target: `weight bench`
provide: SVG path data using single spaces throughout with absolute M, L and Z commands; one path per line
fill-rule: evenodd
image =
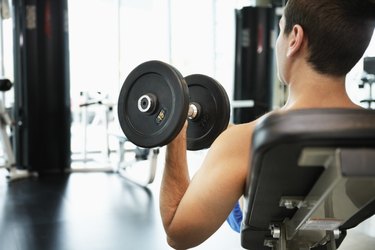
M 126 149 L 125 145 L 128 141 L 131 143 L 125 135 L 121 132 L 116 131 L 109 134 L 111 136 L 117 139 L 118 143 L 118 157 L 119 155 L 116 171 L 118 173 L 123 177 L 134 183 L 139 185 L 145 187 L 153 182 L 155 177 L 159 152 L 159 148 L 155 148 L 149 149 L 141 148 L 133 144 L 131 149 Z M 147 172 L 142 172 L 142 174 L 136 174 L 131 172 L 132 165 L 139 161 L 145 161 L 149 161 Z M 135 154 L 134 161 L 126 162 L 125 155 L 130 152 Z
M 241 231 L 241 244 L 246 249 L 259 250 L 272 248 L 277 250 L 292 249 L 309 249 L 330 250 L 337 249 L 345 238 L 347 230 L 355 226 L 375 214 L 375 111 L 363 110 L 335 109 L 312 109 L 281 112 L 276 112 L 264 118 L 257 126 L 253 136 L 251 169 L 248 174 L 243 211 L 243 219 Z

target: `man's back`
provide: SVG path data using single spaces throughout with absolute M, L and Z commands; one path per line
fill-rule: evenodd
M 276 45 L 276 57 L 279 79 L 288 86 L 289 96 L 286 105 L 280 110 L 316 108 L 361 108 L 350 100 L 345 89 L 345 76 L 363 54 L 373 33 L 374 23 L 359 15 L 358 13 L 367 13 L 375 16 L 375 6 L 366 1 L 346 0 L 289 0 L 280 23 L 280 32 Z M 186 126 L 172 143 L 168 145 L 160 198 L 160 209 L 163 222 L 168 237 L 168 241 L 171 246 L 178 249 L 186 249 L 200 244 L 214 233 L 226 219 L 244 192 L 247 174 L 249 170 L 251 143 L 252 136 L 257 120 L 250 123 L 232 126 L 222 133 L 212 145 L 201 167 L 190 182 L 186 157 Z M 374 12 L 368 11 L 369 6 L 373 8 Z

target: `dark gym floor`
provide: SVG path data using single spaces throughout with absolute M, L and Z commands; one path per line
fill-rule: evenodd
M 87 174 L 74 174 L 63 177 L 48 177 L 15 181 L 7 187 L 2 186 L 1 190 L 0 225 L 0 249 L 15 250 L 34 249 L 38 250 L 47 249 L 80 249 L 165 249 L 160 231 L 157 227 L 156 217 L 154 208 L 155 204 L 152 194 L 149 190 L 140 188 L 120 179 L 117 175 L 93 173 Z
M 0 250 L 127 250 L 160 250 L 171 249 L 166 243 L 159 212 L 158 191 L 160 183 L 161 173 L 157 172 L 157 179 L 147 188 L 143 188 L 130 182 L 117 174 L 111 173 L 74 173 L 61 176 L 49 176 L 19 180 L 8 183 L 5 178 L 4 173 L 0 171 Z M 232 232 L 225 223 L 212 237 L 195 249 L 210 250 L 228 250 L 241 249 L 239 234 Z M 353 234 L 349 233 L 340 250 L 366 250 L 375 249 L 375 239 L 360 232 Z M 374 223 L 365 230 L 375 232 Z
M 158 208 L 158 183 L 152 183 L 149 188 L 143 188 L 130 182 L 117 174 L 105 173 L 73 173 L 65 176 L 49 176 L 19 180 L 7 184 L 4 176 L 0 174 L 0 250 L 108 250 L 160 250 L 171 249 L 166 243 Z M 238 235 L 231 232 L 227 225 L 223 225 L 218 234 L 196 249 L 241 249 Z

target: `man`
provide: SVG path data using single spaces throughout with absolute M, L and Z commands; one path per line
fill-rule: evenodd
M 312 108 L 361 108 L 350 100 L 345 89 L 345 76 L 362 56 L 370 41 L 374 28 L 373 17 L 375 13 L 374 3 L 369 1 L 345 0 L 289 0 L 280 23 L 280 33 L 276 45 L 276 55 L 279 79 L 289 87 L 289 96 L 286 104 L 281 110 Z M 165 166 L 161 188 L 160 201 L 160 210 L 168 242 L 174 249 L 186 249 L 199 245 L 214 233 L 227 218 L 244 192 L 246 177 L 249 170 L 250 155 L 252 134 L 257 121 L 244 124 L 232 126 L 220 135 L 212 145 L 201 167 L 191 181 L 189 176 L 186 155 L 186 125 L 181 132 L 167 147 Z

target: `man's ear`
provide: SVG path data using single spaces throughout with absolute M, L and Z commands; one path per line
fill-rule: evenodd
M 304 33 L 303 28 L 299 25 L 294 25 L 293 29 L 292 30 L 289 35 L 289 41 L 288 46 L 287 57 L 290 57 L 294 55 L 301 50 L 304 38 Z

